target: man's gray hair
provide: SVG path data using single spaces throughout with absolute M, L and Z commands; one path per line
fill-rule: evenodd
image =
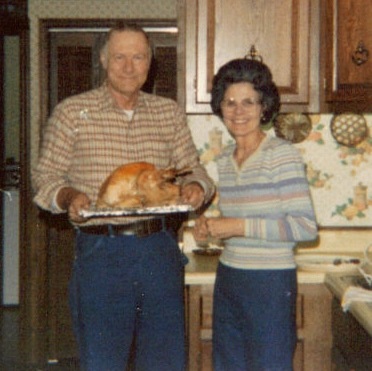
M 151 60 L 152 54 L 152 49 L 150 40 L 148 35 L 144 30 L 144 29 L 136 24 L 126 23 L 118 23 L 118 24 L 110 29 L 107 33 L 105 38 L 100 52 L 107 56 L 108 43 L 112 35 L 113 34 L 117 32 L 122 32 L 126 31 L 137 32 L 143 34 L 148 44 L 149 48 L 149 57 Z

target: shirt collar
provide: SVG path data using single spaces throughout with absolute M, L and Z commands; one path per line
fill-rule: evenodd
M 99 102 L 99 106 L 100 110 L 108 110 L 117 109 L 121 110 L 116 103 L 114 99 L 111 95 L 109 91 L 107 81 L 105 81 L 99 89 L 101 93 L 100 101 Z M 135 110 L 140 107 L 146 105 L 146 98 L 145 100 L 146 95 L 144 92 L 140 91 L 138 99 L 137 106 L 133 109 Z

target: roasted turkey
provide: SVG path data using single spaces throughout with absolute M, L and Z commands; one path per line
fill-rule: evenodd
M 190 173 L 190 168 L 178 170 L 174 168 L 158 169 L 152 164 L 145 162 L 136 162 L 120 166 L 109 175 L 100 188 L 97 201 L 96 208 L 115 208 L 138 207 L 162 206 L 179 204 L 180 198 L 180 185 L 175 182 L 177 177 Z

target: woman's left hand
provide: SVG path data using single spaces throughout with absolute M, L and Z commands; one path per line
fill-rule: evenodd
M 230 218 L 226 218 L 220 217 L 222 218 L 208 218 L 206 222 L 208 231 L 210 236 L 217 239 L 224 239 L 232 237 L 241 237 L 245 235 L 245 230 L 244 219 Z

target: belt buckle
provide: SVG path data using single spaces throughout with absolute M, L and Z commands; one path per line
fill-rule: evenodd
M 157 229 L 153 227 L 155 226 L 154 221 L 150 220 L 151 221 L 146 221 L 135 223 L 132 226 L 128 226 L 128 228 L 123 228 L 123 230 L 117 231 L 116 235 L 129 236 L 134 236 L 139 237 L 139 238 L 148 236 L 153 233 L 157 232 Z
M 128 236 L 134 236 L 141 237 L 145 235 L 145 231 L 142 224 L 139 224 L 135 223 L 132 225 L 127 227 L 122 230 L 118 231 L 117 235 Z
M 133 229 L 127 229 L 129 230 L 124 230 L 119 232 L 118 235 L 129 236 L 137 236 L 137 232 Z

